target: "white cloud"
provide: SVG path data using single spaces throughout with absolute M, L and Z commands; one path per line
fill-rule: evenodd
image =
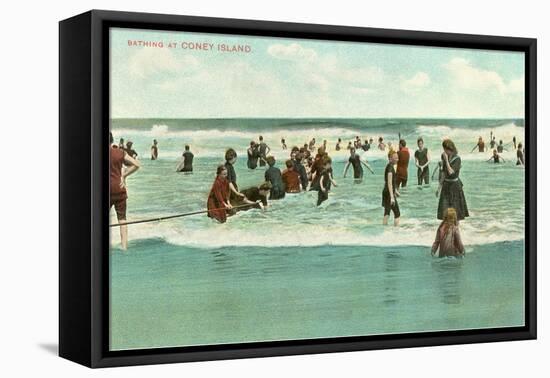
M 273 73 L 268 70 L 245 61 L 233 61 L 220 65 L 202 66 L 191 75 L 179 77 L 166 83 L 163 89 L 172 92 L 171 101 L 171 107 L 179 109 L 190 109 L 198 116 L 210 115 L 214 111 L 227 117 L 260 114 L 277 114 L 283 109 L 287 109 L 293 105 L 288 100 L 289 92 L 282 82 Z
M 469 60 L 457 57 L 452 59 L 444 65 L 450 74 L 454 84 L 461 88 L 466 89 L 485 91 L 488 90 L 495 90 L 502 94 L 515 93 L 524 92 L 523 79 L 512 80 L 507 83 L 497 72 L 474 67 Z
M 333 55 L 317 56 L 314 60 L 303 62 L 298 66 L 299 70 L 299 79 L 310 85 L 318 89 L 326 92 L 330 90 L 351 92 L 355 94 L 365 94 L 375 92 L 386 79 L 384 71 L 380 67 L 370 66 L 366 64 L 362 66 L 350 65 L 350 63 L 356 64 L 356 62 L 346 62 Z
M 384 71 L 380 68 L 366 64 L 362 66 L 356 66 L 357 62 L 353 62 L 353 66 L 347 62 L 343 61 L 337 56 L 328 54 L 321 56 L 312 48 L 305 48 L 301 45 L 297 43 L 289 44 L 274 44 L 268 47 L 267 51 L 269 55 L 281 60 L 292 61 L 298 63 L 294 68 L 298 75 L 295 79 L 296 83 L 301 82 L 309 89 L 326 93 L 332 90 L 337 89 L 347 91 L 356 94 L 369 94 L 376 91 L 376 87 L 383 83 L 385 79 Z
M 312 60 L 316 58 L 317 54 L 315 50 L 310 48 L 303 48 L 300 44 L 296 43 L 292 43 L 287 45 L 283 44 L 274 44 L 268 47 L 267 52 L 272 56 L 278 59 L 285 60 L 297 61 L 308 60 Z
M 199 65 L 198 61 L 194 56 L 186 55 L 179 59 L 178 60 L 168 48 L 143 48 L 130 57 L 129 62 L 129 71 L 132 76 L 135 76 L 143 79 L 154 75 L 163 74 L 186 73 L 195 70 Z
M 353 86 L 361 86 L 378 84 L 383 82 L 385 78 L 384 72 L 381 68 L 365 64 L 357 67 L 357 62 L 352 62 L 353 66 L 333 55 L 321 56 L 313 62 L 309 62 L 302 67 L 308 72 L 317 72 L 323 75 L 328 79 L 338 84 L 349 84 Z
M 353 86 L 366 86 L 373 87 L 383 83 L 386 78 L 384 71 L 381 68 L 373 66 L 363 66 L 365 67 L 346 68 L 342 68 L 336 76 L 336 78 L 349 84 Z
M 413 92 L 417 92 L 425 88 L 431 84 L 431 80 L 429 75 L 424 72 L 417 72 L 414 76 L 408 79 L 402 81 L 401 85 L 401 89 L 405 92 L 409 93 Z
M 329 90 L 330 88 L 330 83 L 324 75 L 314 72 L 309 72 L 303 76 L 305 83 L 310 86 L 314 89 L 320 90 L 325 92 Z
M 525 79 L 523 76 L 522 78 L 516 79 L 511 80 L 508 85 L 508 92 L 513 93 L 523 93 L 525 90 Z
M 365 87 L 360 87 L 352 86 L 351 85 L 350 90 L 352 93 L 364 95 L 365 94 L 370 94 L 374 91 L 372 89 Z

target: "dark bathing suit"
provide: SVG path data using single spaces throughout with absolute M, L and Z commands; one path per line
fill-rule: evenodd
M 253 148 L 249 148 L 247 151 L 248 160 L 247 161 L 247 167 L 250 169 L 255 169 L 257 168 L 259 155 L 257 146 Z
M 130 157 L 135 158 L 139 155 L 137 153 L 134 149 L 128 148 L 125 149 L 127 153 Z
M 418 185 L 422 185 L 422 183 L 429 184 L 430 175 L 429 174 L 429 166 L 426 166 L 423 170 L 419 167 L 417 171 Z M 420 149 L 415 152 L 415 157 L 418 161 L 418 164 L 422 166 L 427 163 L 428 159 L 428 149 L 424 147 L 421 151 Z
M 182 155 L 184 159 L 184 165 L 180 172 L 191 172 L 194 170 L 193 169 L 192 165 L 194 156 L 190 151 L 186 151 Z
M 332 174 L 332 169 L 323 169 L 323 170 L 320 174 L 320 181 L 318 182 L 322 182 L 325 189 L 325 192 L 322 191 L 319 184 L 317 206 L 318 206 L 323 202 L 328 199 L 328 193 L 330 190 L 331 185 L 330 176 L 331 172 Z
M 319 190 L 320 186 L 319 184 L 320 178 L 320 174 L 322 173 L 323 167 L 322 158 L 318 158 L 314 161 L 310 171 L 312 176 L 315 172 L 315 177 L 311 182 L 310 190 Z
M 266 158 L 267 143 L 261 142 L 259 146 L 259 154 L 260 160 L 259 165 L 261 166 L 265 166 L 266 164 L 265 160 Z
M 242 190 L 241 193 L 250 201 L 256 202 L 259 201 L 265 206 L 268 204 L 266 196 L 261 196 L 257 187 L 252 187 Z M 250 206 L 245 206 L 241 207 L 236 211 L 249 210 L 255 208 L 260 208 L 260 205 L 256 203 L 257 204 L 250 204 Z M 243 200 L 236 203 L 236 206 L 247 205 Z
M 270 199 L 272 200 L 281 199 L 285 197 L 285 193 L 284 186 L 282 179 L 281 171 L 277 167 L 271 166 L 266 170 L 265 175 L 265 180 L 271 182 L 272 186 L 270 193 Z
M 348 162 L 352 164 L 353 169 L 354 173 L 354 179 L 361 179 L 363 176 L 363 169 L 361 165 L 360 157 L 357 154 L 353 156 L 355 157 L 349 157 Z
M 225 165 L 227 172 L 227 182 L 232 183 L 236 190 L 238 191 L 237 178 L 234 166 L 228 162 L 226 162 Z M 237 196 L 232 190 L 230 193 L 230 201 L 238 200 L 242 197 Z
M 459 177 L 461 166 L 461 159 L 457 154 L 449 158 L 449 164 L 454 171 L 451 176 L 448 172 L 446 163 L 442 160 L 443 172 L 443 179 L 439 201 L 437 216 L 438 219 L 442 220 L 447 209 L 453 207 L 456 211 L 458 220 L 462 220 L 469 216 L 468 208 L 467 205 L 463 190 L 463 185 Z
M 385 170 L 384 177 L 385 185 L 382 194 L 382 205 L 384 208 L 384 216 L 390 215 L 390 211 L 393 211 L 394 215 L 394 218 L 400 218 L 400 213 L 399 206 L 395 195 L 396 187 L 396 173 L 393 164 L 388 163 Z M 392 173 L 392 183 L 394 202 L 393 206 L 391 203 L 391 199 L 388 182 L 388 177 L 389 173 Z
M 302 187 L 302 191 L 307 189 L 308 181 L 307 173 L 305 168 L 301 162 L 295 161 L 294 162 L 294 168 L 298 174 L 299 174 Z

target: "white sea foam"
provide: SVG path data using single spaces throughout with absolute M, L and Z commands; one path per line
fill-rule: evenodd
M 488 143 L 491 130 L 497 138 L 497 140 L 502 139 L 507 141 L 511 140 L 513 136 L 522 136 L 524 132 L 524 128 L 513 123 L 510 123 L 495 127 L 468 128 L 452 127 L 445 125 L 417 125 L 417 132 L 422 136 L 431 136 L 443 138 L 460 139 L 477 141 L 477 137 L 482 136 Z
M 184 144 L 190 144 L 195 155 L 206 157 L 216 157 L 223 156 L 224 150 L 230 147 L 236 148 L 241 157 L 246 156 L 246 150 L 251 140 L 256 140 L 260 133 L 271 148 L 271 154 L 280 159 L 288 159 L 289 149 L 283 150 L 280 142 L 281 138 L 285 138 L 288 148 L 295 146 L 301 146 L 315 136 L 319 147 L 326 139 L 329 154 L 337 161 L 345 159 L 350 153 L 345 149 L 349 141 L 354 140 L 357 135 L 362 139 L 373 138 L 374 143 L 368 152 L 358 151 L 367 159 L 378 160 L 387 158 L 387 151 L 382 151 L 377 148 L 377 140 L 380 135 L 386 141 L 397 147 L 397 130 L 390 132 L 378 132 L 374 131 L 369 133 L 353 128 L 331 127 L 279 129 L 270 131 L 249 131 L 213 129 L 175 130 L 164 124 L 155 124 L 148 130 L 128 128 L 115 129 L 117 136 L 121 136 L 134 141 L 134 146 L 141 155 L 147 155 L 150 141 L 155 138 L 159 140 L 160 146 L 160 159 L 168 158 L 173 159 L 181 156 Z M 518 143 L 524 140 L 524 128 L 511 123 L 504 125 L 492 128 L 485 127 L 477 129 L 469 128 L 451 127 L 447 125 L 418 125 L 413 132 L 406 133 L 405 137 L 408 141 L 411 152 L 415 149 L 417 137 L 422 136 L 432 152 L 432 158 L 436 158 L 441 149 L 440 144 L 443 139 L 448 138 L 454 139 L 463 160 L 482 160 L 490 158 L 489 143 L 489 135 L 492 130 L 498 141 L 502 139 L 507 149 L 503 156 L 513 159 L 515 153 L 510 143 L 514 135 Z M 487 147 L 487 154 L 481 154 L 477 152 L 471 152 L 477 141 L 478 135 L 483 137 Z M 336 152 L 335 147 L 338 138 L 342 139 L 341 150 Z
M 294 129 L 278 129 L 274 131 L 242 131 L 230 129 L 226 130 L 213 128 L 201 130 L 172 130 L 166 125 L 153 125 L 150 130 L 146 130 L 127 128 L 116 128 L 116 134 L 122 136 L 136 136 L 149 137 L 162 136 L 167 138 L 184 139 L 197 139 L 220 140 L 220 138 L 251 139 L 256 139 L 260 134 L 267 140 L 278 143 L 281 138 L 303 140 L 302 144 L 314 137 L 318 138 L 321 137 L 334 139 L 339 137 L 346 138 L 344 137 L 354 138 L 358 135 L 365 135 L 361 130 L 336 127 L 332 128 L 328 127 L 324 128 L 308 128 L 302 129 L 297 127 Z M 322 143 L 322 139 L 317 139 L 317 144 Z
M 424 222 L 413 219 L 404 219 L 400 227 L 375 225 L 366 223 L 361 230 L 348 228 L 342 225 L 305 225 L 297 227 L 293 224 L 270 224 L 268 228 L 256 228 L 252 222 L 247 229 L 238 228 L 241 222 L 238 218 L 241 214 L 231 218 L 224 224 L 217 224 L 204 216 L 202 228 L 191 227 L 183 222 L 179 221 L 164 222 L 161 227 L 158 223 L 131 226 L 131 240 L 160 238 L 170 244 L 197 248 L 246 247 L 289 247 L 298 246 L 303 247 L 326 246 L 353 246 L 357 247 L 378 246 L 386 247 L 409 246 L 431 247 L 438 224 L 437 220 L 433 221 L 429 228 Z M 524 235 L 520 230 L 512 231 L 507 227 L 497 223 L 481 229 L 463 222 L 461 226 L 464 244 L 470 246 L 502 242 L 524 240 Z M 112 245 L 119 245 L 118 235 L 113 232 Z
M 337 138 L 341 138 L 344 144 L 358 136 L 363 140 L 367 138 L 374 138 L 376 143 L 379 136 L 387 140 L 397 142 L 399 127 L 394 130 L 387 130 L 375 129 L 371 131 L 352 127 L 326 126 L 313 128 L 309 127 L 302 128 L 298 125 L 292 128 L 265 130 L 243 130 L 210 128 L 204 129 L 178 130 L 163 124 L 153 124 L 149 130 L 130 128 L 118 128 L 114 130 L 117 135 L 131 137 L 139 136 L 144 137 L 157 137 L 162 136 L 166 138 L 183 139 L 193 139 L 220 140 L 220 138 L 249 139 L 255 140 L 261 134 L 265 140 L 271 143 L 279 143 L 281 138 L 287 139 L 287 145 L 289 140 L 301 140 L 300 145 L 315 137 L 319 146 L 325 138 L 329 141 L 331 146 L 336 143 Z M 488 144 L 491 130 L 498 140 L 502 139 L 506 142 L 510 141 L 514 136 L 518 137 L 518 142 L 522 140 L 525 128 L 512 123 L 495 127 L 482 127 L 478 128 L 468 127 L 452 127 L 448 125 L 417 125 L 414 131 L 403 132 L 403 136 L 413 139 L 419 136 L 436 138 L 440 140 L 447 138 L 476 142 L 478 136 L 482 136 Z
M 403 216 L 401 228 L 381 227 L 380 195 L 383 184 L 381 172 L 367 178 L 363 186 L 355 187 L 347 184 L 341 177 L 341 163 L 347 161 L 350 152 L 345 149 L 348 140 L 358 135 L 365 137 L 359 130 L 337 126 L 332 127 L 306 128 L 291 128 L 261 132 L 279 163 L 289 157 L 289 149 L 283 150 L 280 145 L 280 138 L 285 137 L 288 147 L 301 144 L 316 136 L 318 146 L 327 138 L 330 155 L 338 165 L 337 180 L 345 183 L 333 191 L 329 200 L 319 209 L 315 208 L 315 194 L 309 193 L 275 203 L 265 214 L 256 210 L 240 213 L 225 224 L 217 224 L 203 215 L 157 223 L 133 225 L 130 229 L 130 240 L 160 238 L 171 244 L 204 248 L 217 248 L 225 246 L 264 246 L 268 247 L 341 245 L 360 246 L 398 246 L 409 245 L 430 247 L 439 222 L 433 216 L 436 208 L 435 187 L 423 191 L 404 193 L 401 212 L 412 212 Z M 524 217 L 520 205 L 523 197 L 514 193 L 509 206 L 502 206 L 502 196 L 484 186 L 480 188 L 478 180 L 472 180 L 471 174 L 489 174 L 494 171 L 494 165 L 476 163 L 490 158 L 490 153 L 470 152 L 481 134 L 488 146 L 491 131 L 506 144 L 515 136 L 520 143 L 524 137 L 524 128 L 511 123 L 492 128 L 462 128 L 445 125 L 420 125 L 406 136 L 412 153 L 417 136 L 423 136 L 435 163 L 439 158 L 441 139 L 451 137 L 457 145 L 462 159 L 472 161 L 465 173 L 470 173 L 470 183 L 466 175 L 465 191 L 470 207 L 471 217 L 461 223 L 464 242 L 468 246 L 498 242 L 522 240 L 524 226 L 517 221 Z M 160 160 L 175 160 L 180 159 L 184 144 L 189 143 L 198 163 L 204 157 L 222 159 L 226 147 L 236 147 L 240 159 L 246 159 L 246 148 L 251 139 L 256 139 L 260 132 L 248 131 L 212 129 L 177 130 L 162 124 L 155 124 L 148 130 L 128 128 L 116 130 L 117 136 L 132 139 L 141 156 L 147 156 L 151 140 L 157 138 L 160 144 Z M 157 204 L 181 194 L 185 198 L 180 186 L 181 176 L 176 181 L 166 178 L 158 189 Z M 131 196 L 143 188 L 155 187 L 160 183 L 152 176 L 137 174 L 131 178 Z M 378 150 L 375 144 L 368 152 L 358 151 L 368 161 L 387 160 L 387 152 Z M 240 180 L 263 180 L 263 169 L 251 172 L 245 171 L 239 172 Z M 205 198 L 212 181 L 195 182 L 199 197 Z M 501 155 L 510 162 L 515 161 L 515 151 L 509 146 L 509 150 Z M 131 214 L 137 219 L 160 216 L 142 212 Z M 334 146 L 338 137 L 343 139 L 343 150 L 335 151 Z M 119 245 L 118 231 L 113 229 L 112 244 Z M 396 142 L 396 134 L 381 134 L 388 141 Z M 428 201 L 431 207 L 428 212 L 421 201 Z M 501 169 L 510 169 L 510 164 L 497 167 Z M 140 203 L 140 209 L 150 209 L 147 205 Z M 378 134 L 374 133 L 366 135 L 377 139 Z M 414 167 L 411 161 L 410 175 Z M 504 192 L 510 194 L 513 187 Z M 483 214 L 479 209 L 485 207 Z
M 155 137 L 166 136 L 168 132 L 168 126 L 166 125 L 161 125 L 153 125 L 150 131 L 150 136 Z

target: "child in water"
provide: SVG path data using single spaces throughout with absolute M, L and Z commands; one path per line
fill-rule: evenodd
M 437 230 L 435 240 L 432 246 L 431 253 L 433 257 L 439 250 L 439 257 L 446 257 L 450 256 L 455 257 L 464 257 L 465 250 L 462 242 L 458 225 L 457 214 L 456 210 L 453 208 L 448 208 L 445 213 L 445 216 Z

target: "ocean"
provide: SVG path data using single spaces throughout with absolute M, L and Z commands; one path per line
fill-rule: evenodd
M 111 308 L 110 346 L 112 350 L 281 340 L 519 326 L 524 324 L 524 237 L 525 169 L 516 165 L 512 137 L 523 143 L 526 128 L 522 120 L 372 119 L 113 119 L 110 126 L 116 141 L 120 138 L 133 141 L 143 168 L 128 179 L 128 221 L 205 209 L 207 196 L 226 149 L 231 147 L 237 150 L 236 172 L 240 189 L 262 183 L 265 169 L 249 170 L 246 166 L 246 147 L 261 134 L 271 149 L 281 171 L 293 145 L 301 146 L 315 136 L 318 146 L 326 139 L 338 187 L 333 187 L 328 200 L 317 208 L 315 192 L 288 195 L 284 200 L 271 202 L 269 209 L 240 212 L 221 225 L 203 215 L 129 226 L 129 251 L 121 252 L 118 231 L 111 229 L 110 278 Z M 409 166 L 409 182 L 398 199 L 402 214 L 400 227 L 382 226 L 381 196 L 386 153 L 373 149 L 359 154 L 374 168 L 374 175 L 366 171 L 362 183 L 354 183 L 352 171 L 342 177 L 349 153 L 344 147 L 358 135 L 361 139 L 381 137 L 397 146 L 399 132 L 414 155 L 417 137 L 422 136 L 431 155 L 431 174 L 436 167 L 441 153 L 441 140 L 447 136 L 455 141 L 462 159 L 461 179 L 471 216 L 459 224 L 467 255 L 462 259 L 434 259 L 429 252 L 438 225 L 436 183 L 418 188 L 413 157 Z M 489 163 L 490 152 L 470 152 L 481 135 L 488 146 L 490 132 L 505 143 L 504 164 Z M 195 155 L 193 174 L 174 172 L 186 143 Z M 151 162 L 149 151 L 153 138 L 159 141 L 159 160 Z M 343 151 L 334 151 L 337 139 L 342 138 Z M 285 138 L 289 150 L 282 150 L 280 138 Z M 110 222 L 117 223 L 113 209 Z

